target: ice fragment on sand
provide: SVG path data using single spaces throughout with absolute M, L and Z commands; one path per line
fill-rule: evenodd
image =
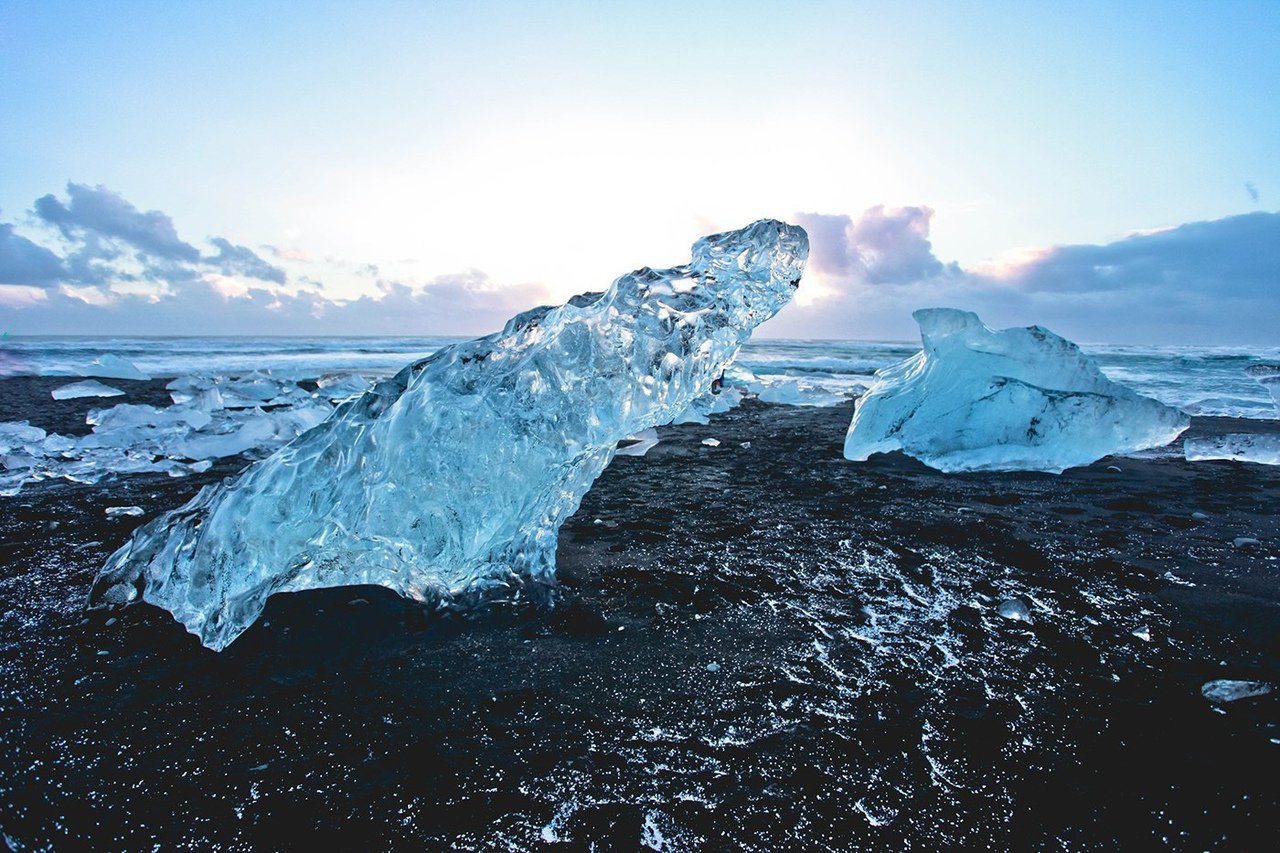
M 120 585 L 141 587 L 144 600 L 165 608 L 212 649 L 222 649 L 253 622 L 274 592 L 357 584 L 378 584 L 426 601 L 508 583 L 515 576 L 552 577 L 559 526 L 614 455 L 618 440 L 669 421 L 712 386 L 755 326 L 772 316 L 791 298 L 809 250 L 803 229 L 765 220 L 739 231 L 706 237 L 694 244 L 691 263 L 668 270 L 642 269 L 621 277 L 604 293 L 576 296 L 563 306 L 536 308 L 516 316 L 499 333 L 442 349 L 338 408 L 329 419 L 225 484 L 206 488 L 189 503 L 144 525 L 105 565 L 90 594 L 90 606 L 107 604 L 106 593 Z
M 721 443 L 719 440 L 712 437 L 707 437 L 709 438 L 704 438 L 701 442 L 703 445 L 711 447 L 719 447 Z
M 797 406 L 826 407 L 841 405 L 850 401 L 846 395 L 835 393 L 813 384 L 799 380 L 786 380 L 767 385 L 758 394 L 758 399 L 765 403 Z
M 1227 460 L 1272 465 L 1280 465 L 1280 436 L 1268 434 L 1235 433 L 1209 437 L 1189 438 L 1184 441 L 1184 456 L 1189 461 Z
M 989 470 L 1033 470 L 1057 473 L 1107 456 L 1168 444 L 1189 425 L 1188 415 L 1108 380 L 1091 360 L 1074 344 L 1038 326 L 991 331 L 974 313 L 950 309 L 924 309 L 913 313 L 921 329 L 923 351 L 877 372 L 875 384 L 859 399 L 845 441 L 844 456 L 855 461 L 899 449 L 930 466 L 946 472 Z
M 87 367 L 79 371 L 79 375 L 89 377 L 142 380 L 151 379 L 128 360 L 112 354 L 103 354 Z
M 1254 547 L 1261 544 L 1259 540 L 1253 537 L 1238 537 L 1233 540 L 1233 547 L 1238 548 Z
M 1201 689 L 1202 696 L 1213 703 L 1223 704 L 1239 700 L 1267 695 L 1273 690 L 1266 682 L 1223 679 L 1206 682 Z
M 86 380 L 79 382 L 73 383 L 56 388 L 51 391 L 51 397 L 55 400 L 64 400 L 88 397 L 106 397 L 123 396 L 126 392 L 93 380 Z
M 724 387 L 716 391 L 709 391 L 697 398 L 682 412 L 673 419 L 671 423 L 680 424 L 696 423 L 704 425 L 709 424 L 709 415 L 727 412 L 738 406 L 744 397 L 744 390 L 739 387 Z
M 357 374 L 346 375 L 337 374 L 324 376 L 317 380 L 317 388 L 324 397 L 334 402 L 340 402 L 365 393 L 372 385 L 371 381 Z
M 643 457 L 660 441 L 656 429 L 650 428 L 639 432 L 623 440 L 619 445 L 615 455 Z
M 997 607 L 997 613 L 1002 617 L 1012 621 L 1031 622 L 1031 615 L 1028 606 L 1021 600 L 1014 598 L 1002 600 Z
M 105 508 L 105 515 L 109 518 L 114 518 L 124 516 L 141 516 L 146 513 L 141 507 L 135 506 L 113 506 Z
M 26 421 L 19 422 L 0 422 L 0 454 L 7 453 L 14 449 L 41 442 L 46 438 L 46 431 L 40 428 L 32 426 Z

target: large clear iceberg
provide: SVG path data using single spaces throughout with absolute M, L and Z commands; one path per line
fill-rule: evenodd
M 876 382 L 858 402 L 845 441 L 844 456 L 860 462 L 872 454 L 900 450 L 944 472 L 992 470 L 1031 470 L 1058 473 L 1070 467 L 1088 464 L 1104 456 L 1166 445 L 1190 425 L 1188 415 L 1107 379 L 1093 361 L 1073 343 L 1039 326 L 994 331 L 985 326 L 976 314 L 953 309 L 922 309 L 912 314 L 921 328 L 923 350 L 910 358 L 876 372 Z
M 575 297 L 563 306 L 534 308 L 511 319 L 500 333 L 444 348 L 340 406 L 331 417 L 221 486 L 204 488 L 191 502 L 144 525 L 108 560 L 90 592 L 90 607 L 111 607 L 141 598 L 168 610 L 209 648 L 223 649 L 254 621 L 272 593 L 357 584 L 378 584 L 419 600 L 438 600 L 503 584 L 514 577 L 551 578 L 559 527 L 612 458 L 619 440 L 670 421 L 713 385 L 755 326 L 772 316 L 791 298 L 808 254 L 807 236 L 801 228 L 767 220 L 695 242 L 690 263 L 667 270 L 642 269 L 618 278 L 606 292 Z

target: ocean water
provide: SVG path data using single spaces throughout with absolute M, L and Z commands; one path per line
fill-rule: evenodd
M 384 376 L 460 338 L 440 337 L 85 337 L 8 337 L 0 340 L 0 376 L 31 375 L 78 376 L 95 358 L 108 353 L 124 358 L 152 377 L 172 377 L 196 373 L 232 375 L 264 369 L 281 378 L 300 379 L 332 374 L 360 374 L 369 378 Z M 1082 345 L 1109 377 L 1141 393 L 1194 414 L 1251 418 L 1277 418 L 1277 408 L 1266 388 L 1244 372 L 1250 364 L 1280 362 L 1280 348 Z M 795 378 L 837 393 L 856 393 L 867 386 L 876 370 L 916 353 L 919 343 L 894 342 L 808 340 L 760 340 L 747 343 L 736 361 L 766 383 Z

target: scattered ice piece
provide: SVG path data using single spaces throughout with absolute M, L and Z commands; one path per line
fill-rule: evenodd
M 43 441 L 46 437 L 46 431 L 38 427 L 31 426 L 26 420 L 19 422 L 0 422 L 0 453 L 6 453 L 13 449 Z
M 615 455 L 643 457 L 660 441 L 656 429 L 650 428 L 632 435 L 620 442 Z
M 748 449 L 752 446 L 750 441 L 745 441 L 740 443 L 739 447 L 743 449 Z
M 758 399 L 763 403 L 810 407 L 828 407 L 840 405 L 848 402 L 850 397 L 832 392 L 817 385 L 799 380 L 785 380 L 770 383 L 758 393 Z
M 858 400 L 843 451 L 850 460 L 863 461 L 873 454 L 899 450 L 945 472 L 992 470 L 1036 470 L 1056 473 L 1112 455 L 1168 444 L 1190 425 L 1188 415 L 1110 381 L 1076 345 L 1038 326 L 991 331 L 974 313 L 952 309 L 922 309 L 913 314 L 921 329 L 923 350 L 911 358 L 877 371 L 875 384 Z
M 0 473 L 0 497 L 12 497 L 18 495 L 24 482 L 28 479 L 24 473 L 18 473 Z
M 704 438 L 701 442 L 703 445 L 711 447 L 719 447 L 721 443 L 718 439 L 710 437 Z
M 107 397 L 124 396 L 125 392 L 119 389 L 106 385 L 95 380 L 86 380 L 58 387 L 51 391 L 51 397 L 55 400 L 64 400 L 88 397 Z
M 1272 692 L 1271 686 L 1264 682 L 1240 680 L 1220 679 L 1207 682 L 1201 688 L 1202 696 L 1211 702 L 1221 704 L 1267 695 Z
M 1205 512 L 1196 511 L 1191 514 L 1191 519 L 1202 520 L 1206 520 L 1210 517 Z
M 1109 465 L 1105 468 L 1108 472 L 1117 473 L 1122 473 L 1122 469 L 1116 465 Z
M 145 511 L 141 507 L 135 506 L 112 506 L 105 509 L 105 515 L 109 518 L 115 518 L 125 516 L 131 516 L 135 517 L 144 515 Z
M 96 359 L 93 363 L 78 372 L 80 376 L 91 377 L 137 380 L 147 380 L 152 378 L 141 371 L 129 361 L 113 354 L 104 354 Z
M 197 434 L 177 444 L 175 448 L 177 454 L 192 460 L 201 460 L 234 456 L 269 442 L 276 434 L 276 428 L 270 416 L 259 412 L 256 417 L 245 420 L 232 432 L 220 434 Z
M 1261 543 L 1257 538 L 1251 537 L 1236 537 L 1232 543 L 1234 548 L 1242 548 L 1259 546 Z
M 727 412 L 738 406 L 744 397 L 744 389 L 734 386 L 728 386 L 716 391 L 709 391 L 697 398 L 682 412 L 671 421 L 675 424 L 695 423 L 704 425 L 709 424 L 709 415 Z
M 1008 598 L 1001 601 L 997 607 L 997 613 L 1002 617 L 1009 620 L 1029 623 L 1032 621 L 1029 609 L 1025 602 L 1016 598 Z
M 1149 642 L 1151 639 L 1151 633 L 1149 627 L 1144 625 L 1134 629 L 1131 633 L 1133 637 Z
M 578 295 L 562 306 L 535 308 L 518 315 L 494 335 L 445 347 L 382 382 L 279 451 L 141 528 L 107 561 L 90 592 L 90 607 L 104 606 L 116 586 L 139 587 L 146 601 L 167 609 L 208 647 L 221 650 L 257 619 L 266 600 L 276 592 L 375 583 L 424 602 L 505 585 L 512 574 L 540 579 L 553 578 L 559 527 L 612 458 L 619 440 L 673 419 L 717 380 L 752 330 L 790 301 L 809 252 L 803 229 L 767 219 L 735 232 L 710 236 L 695 243 L 690 264 L 664 270 L 642 269 L 618 278 L 605 293 Z
M 1202 438 L 1189 438 L 1184 441 L 1184 455 L 1187 461 L 1228 460 L 1280 466 L 1280 435 L 1248 433 L 1236 433 Z
M 46 454 L 54 455 L 63 453 L 76 448 L 76 442 L 74 438 L 69 437 L 58 434 L 50 434 L 40 444 L 40 449 Z
M 340 402 L 365 393 L 372 385 L 371 381 L 358 374 L 334 374 L 320 377 L 317 381 L 318 390 L 325 398 L 335 402 Z
M 720 670 L 720 665 L 716 662 L 711 662 L 706 665 L 706 670 L 709 672 L 716 672 Z

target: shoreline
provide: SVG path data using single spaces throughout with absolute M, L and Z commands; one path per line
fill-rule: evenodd
M 530 603 L 523 590 L 466 613 L 435 612 L 371 586 L 274 596 L 263 618 L 223 653 L 206 651 L 164 612 L 143 604 L 101 617 L 81 612 L 93 573 L 134 527 L 246 464 L 240 457 L 188 478 L 133 474 L 90 486 L 49 481 L 0 501 L 0 649 L 1 824 L 20 845 L 139 847 L 145 844 L 256 845 L 325 839 L 374 846 L 536 847 L 549 839 L 633 846 L 648 823 L 679 847 L 1106 845 L 1241 846 L 1280 823 L 1274 769 L 1280 737 L 1280 698 L 1273 694 L 1217 706 L 1199 695 L 1204 682 L 1223 677 L 1280 684 L 1280 471 L 1264 465 L 1139 457 L 1111 458 L 1060 474 L 940 474 L 898 453 L 851 464 L 839 452 L 852 408 L 806 409 L 748 403 L 703 425 L 664 427 L 648 456 L 616 458 L 561 530 L 555 608 Z M 1189 435 L 1280 427 L 1274 422 L 1195 418 Z M 105 505 L 140 505 L 143 517 L 105 518 Z M 1024 603 L 1031 622 L 1000 617 L 1000 603 Z M 123 400 L 71 400 L 85 408 Z

